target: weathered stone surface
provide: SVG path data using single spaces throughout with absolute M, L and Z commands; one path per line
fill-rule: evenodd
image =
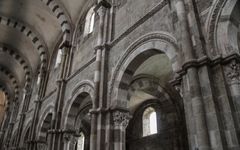
M 83 145 L 85 150 L 201 150 L 240 150 L 240 144 L 240 35 L 240 0 L 111 0 L 99 0 L 95 1 L 75 0 L 47 0 L 37 1 L 27 0 L 16 2 L 1 0 L 0 6 L 0 91 L 4 96 L 0 96 L 0 149 L 20 149 L 35 150 L 39 149 L 58 150 L 71 150 L 80 149 Z

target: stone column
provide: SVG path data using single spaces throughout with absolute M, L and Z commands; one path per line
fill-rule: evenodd
M 8 144 L 10 144 L 11 136 L 12 138 L 12 133 L 14 125 L 14 117 L 17 112 L 17 106 L 18 108 L 17 102 L 14 101 L 12 105 L 12 108 L 10 120 L 8 127 L 7 133 L 6 142 L 5 144 L 7 148 L 11 145 Z
M 69 49 L 72 47 L 66 41 L 60 46 L 62 50 L 62 61 L 61 63 L 59 77 L 57 81 L 57 94 L 55 102 L 55 108 L 54 110 L 52 123 L 50 141 L 49 150 L 61 150 L 63 149 L 63 145 L 62 140 L 63 140 L 61 128 L 62 112 L 64 101 L 64 99 L 66 84 L 67 71 L 69 66 L 68 61 L 67 62 L 69 55 Z
M 117 111 L 114 111 L 112 115 L 113 119 L 114 129 L 114 150 L 126 150 L 126 128 L 128 124 L 131 117 L 129 113 L 130 112 L 119 110 L 115 110 Z
M 36 143 L 35 145 L 36 141 L 36 130 L 37 122 L 38 118 L 41 105 L 41 101 L 40 100 L 36 100 L 34 101 L 35 103 L 35 108 L 34 112 L 33 119 L 31 126 L 30 133 L 30 139 L 28 143 L 28 148 L 26 149 L 31 150 L 35 150 L 36 148 Z
M 75 150 L 75 147 L 77 143 L 77 137 L 75 136 L 75 132 L 65 132 L 63 135 L 64 149 L 65 150 Z
M 90 150 L 96 150 L 96 145 L 97 131 L 97 114 L 92 112 L 90 112 L 91 114 L 91 128 L 90 143 Z M 95 109 L 94 106 L 93 109 Z
M 14 144 L 18 149 L 20 146 L 20 139 L 22 135 L 23 127 L 25 119 L 25 115 L 27 114 L 25 114 L 28 110 L 30 100 L 31 96 L 31 92 L 30 88 L 26 87 L 23 92 L 24 92 L 23 103 L 22 111 L 21 111 L 19 123 L 16 135 L 16 140 Z
M 238 111 L 240 111 L 240 63 L 235 60 L 232 60 L 232 62 L 230 62 L 226 69 L 226 74 L 227 80 L 231 94 L 235 110 Z M 238 122 L 238 123 L 240 127 L 240 122 Z
M 226 135 L 228 147 L 233 147 L 240 148 L 240 135 L 239 137 L 240 131 L 240 63 L 238 60 L 232 59 L 225 67 L 225 74 L 228 86 L 229 92 L 229 102 L 224 105 L 230 106 L 228 108 L 223 110 L 226 114 L 227 112 L 228 109 L 228 114 L 230 114 L 232 115 L 228 117 L 229 120 L 227 124 L 226 125 L 227 129 L 225 133 Z
M 194 120 L 195 129 L 196 133 L 188 133 L 191 135 L 195 135 L 195 136 L 191 138 L 194 138 L 195 144 L 193 148 L 200 150 L 210 150 L 210 144 L 207 126 L 205 112 L 203 99 L 201 91 L 200 83 L 198 73 L 194 51 L 191 38 L 190 29 L 189 27 L 187 14 L 184 3 L 184 0 L 176 0 L 175 5 L 180 24 L 181 38 L 181 42 L 183 57 L 184 55 L 183 66 L 185 75 L 183 75 L 183 85 L 185 85 L 184 89 L 185 93 L 184 94 L 189 91 L 190 101 L 191 105 L 184 105 L 187 106 L 192 107 L 192 116 L 193 118 L 186 123 L 191 126 L 192 124 L 191 120 Z
M 32 122 L 30 129 L 30 138 L 27 148 L 29 150 L 35 150 L 37 148 L 35 142 L 36 144 L 36 131 L 38 120 L 39 114 L 39 110 L 40 112 L 42 101 L 41 101 L 43 94 L 42 96 L 43 91 L 44 81 L 46 73 L 46 71 L 42 65 L 41 68 L 39 75 L 40 77 L 40 83 L 38 89 L 37 95 L 37 99 L 35 101 L 35 106 Z M 26 112 L 28 108 L 28 105 L 24 109 Z M 29 104 L 30 103 L 26 101 L 26 103 Z
M 106 113 L 105 113 L 107 102 L 107 70 L 108 72 L 107 63 L 106 63 L 108 59 L 107 50 L 107 45 L 106 43 L 108 36 L 106 33 L 108 33 L 108 21 L 107 17 L 108 17 L 107 13 L 109 12 L 108 9 L 112 6 L 105 0 L 98 0 L 98 3 L 95 9 L 95 10 L 99 16 L 99 26 L 98 33 L 97 44 L 95 48 L 96 60 L 95 64 L 94 83 L 95 90 L 93 104 L 93 109 L 90 111 L 91 115 L 91 129 L 90 146 L 90 150 L 103 150 L 106 144 Z

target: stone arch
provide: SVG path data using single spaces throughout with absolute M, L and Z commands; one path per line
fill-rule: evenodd
M 11 71 L 10 71 L 6 68 L 0 65 L 0 72 L 1 72 L 7 76 L 12 83 L 11 84 L 13 85 L 14 89 L 13 93 L 14 91 L 14 99 L 17 100 L 19 99 L 19 95 L 20 91 L 19 90 L 20 86 L 18 81 Z
M 54 106 L 51 105 L 49 106 L 45 109 L 40 117 L 37 128 L 37 133 L 36 131 L 37 135 L 37 139 L 39 139 L 43 137 L 42 133 L 44 132 L 42 131 L 45 131 L 47 126 L 49 122 L 49 120 L 51 124 L 52 117 L 48 117 L 51 116 L 52 116 L 52 115 L 54 111 Z M 44 125 L 44 123 L 45 119 L 47 122 L 46 121 Z
M 180 50 L 179 52 L 176 39 L 169 34 L 164 32 L 160 32 L 158 33 L 152 33 L 144 36 L 139 39 L 130 46 L 126 51 L 118 62 L 113 74 L 112 79 L 110 85 L 110 89 L 109 96 L 112 101 L 112 107 L 116 107 L 116 106 L 118 102 L 123 103 L 123 105 L 127 105 L 123 102 L 127 99 L 126 97 L 127 89 L 123 88 L 131 82 L 131 77 L 135 71 L 138 66 L 143 62 L 140 61 L 150 57 L 157 54 L 162 54 L 160 53 L 166 54 L 170 61 L 172 66 L 174 77 L 177 77 L 177 71 L 180 70 L 181 60 L 180 56 L 181 56 Z M 122 107 L 126 107 L 124 106 L 119 106 Z M 124 101 L 121 100 L 125 99 Z
M 75 108 L 81 110 L 88 106 L 92 104 L 92 102 L 94 94 L 94 86 L 92 82 L 87 80 L 81 82 L 76 86 L 72 92 L 70 99 L 69 99 L 64 107 L 64 112 L 67 112 L 63 115 L 66 119 L 62 122 L 64 129 L 71 129 L 74 127 L 70 124 L 76 121 L 74 120 L 78 112 L 74 111 Z M 83 105 L 81 100 L 86 99 L 84 98 L 89 97 L 90 100 L 84 104 Z
M 24 34 L 26 37 L 30 38 L 30 40 L 34 46 L 38 51 L 42 66 L 43 68 L 47 67 L 48 61 L 49 56 L 48 51 L 46 44 L 43 39 L 38 32 L 30 28 L 30 26 L 25 23 L 20 22 L 11 18 L 3 17 L 5 16 L 0 16 L 0 24 L 5 25 L 9 27 L 13 28 Z
M 229 43 L 227 43 L 228 47 L 224 46 L 224 48 L 222 45 L 229 41 L 228 37 L 229 35 L 226 36 L 225 34 L 229 34 L 229 29 L 228 31 L 229 24 L 225 23 L 220 24 L 222 23 L 219 22 L 224 22 L 228 21 L 232 11 L 238 0 L 230 0 L 232 1 L 224 0 L 216 0 L 212 5 L 206 22 L 207 36 L 208 45 L 211 53 L 213 54 L 211 55 L 217 55 L 222 53 L 226 55 L 226 52 L 227 54 L 229 50 L 235 50 L 236 46 L 232 45 L 231 41 L 229 46 Z M 220 47 L 221 49 L 221 51 L 217 51 L 219 50 Z M 217 38 L 220 37 L 220 40 Z M 222 41 L 223 41 L 223 43 L 219 42 Z M 224 40 L 223 38 L 224 36 Z
M 22 133 L 20 141 L 20 146 L 23 147 L 24 147 L 26 143 L 24 143 L 29 141 L 25 141 L 29 139 L 25 139 L 30 137 L 28 137 L 30 134 L 31 121 L 32 120 L 28 121 Z
M 128 150 L 135 149 L 144 149 L 148 147 L 150 149 L 157 146 L 165 149 L 187 149 L 188 145 L 187 140 L 187 135 L 184 115 L 184 111 L 181 102 L 181 96 L 175 91 L 169 87 L 161 86 L 159 79 L 151 75 L 142 74 L 134 77 L 128 86 L 128 99 L 129 103 L 127 106 L 127 110 L 131 113 L 132 117 L 130 120 L 126 130 L 126 146 Z M 144 135 L 144 126 L 142 117 L 145 110 L 150 107 L 155 109 L 157 117 L 157 133 L 148 135 Z M 148 141 L 152 143 L 152 147 L 146 144 Z M 162 139 L 158 142 L 157 139 Z M 146 95 L 142 94 L 146 92 Z
M 155 97 L 159 98 L 163 98 L 163 100 L 169 99 L 170 98 L 169 94 L 165 92 L 166 90 L 160 86 L 159 81 L 156 77 L 148 75 L 139 75 L 135 77 L 134 78 L 129 85 L 131 85 L 128 93 L 128 97 L 129 99 L 131 95 L 134 91 L 141 90 L 145 91 L 145 92 L 150 94 Z M 156 91 L 153 91 L 153 88 L 156 89 Z M 149 90 L 150 85 L 152 88 L 150 89 Z
M 31 78 L 32 73 L 33 75 L 32 70 L 30 66 L 30 64 L 26 58 L 24 58 L 22 54 L 18 53 L 18 51 L 5 44 L 1 43 L 0 44 L 0 52 L 3 52 L 15 58 L 22 67 L 25 73 L 25 79 L 26 81 L 25 86 L 28 86 L 29 88 L 32 79 Z
M 64 33 L 63 38 L 64 43 L 67 47 L 68 46 L 71 44 L 71 23 L 69 15 L 67 13 L 63 7 L 63 5 L 61 5 L 59 1 L 53 0 L 41 0 L 48 8 L 49 6 L 50 11 L 54 14 L 58 21 L 61 26 L 62 32 Z
M 2 90 L 4 92 L 7 99 L 8 100 L 14 100 L 13 93 L 14 95 L 13 90 L 10 89 L 12 88 L 10 88 L 5 84 L 2 82 L 0 82 L 0 90 Z
M 14 128 L 11 135 L 10 146 L 13 146 L 15 141 L 16 141 L 17 129 L 18 128 Z
M 40 132 L 38 138 L 39 141 L 42 142 L 47 142 L 46 138 L 47 138 L 48 131 L 51 126 L 52 117 L 52 113 L 48 113 L 41 124 Z
M 216 29 L 215 37 L 216 45 L 215 47 L 219 50 L 220 50 L 220 54 L 224 56 L 228 55 L 232 53 L 238 53 L 239 55 L 239 47 L 238 43 L 240 30 L 239 24 L 240 26 L 240 16 L 239 18 L 240 13 L 239 8 L 240 10 L 240 2 L 237 0 L 230 0 L 232 1 L 227 1 L 222 9 L 221 14 L 220 12 L 220 17 L 217 23 L 218 23 Z M 238 11 L 239 12 L 234 12 L 234 11 Z M 236 14 L 233 13 L 238 13 Z
M 3 85 L 0 84 L 0 89 L 4 94 L 6 96 L 6 100 L 9 96 L 9 95 L 6 89 Z

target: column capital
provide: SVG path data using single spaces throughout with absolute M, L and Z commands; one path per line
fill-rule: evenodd
M 115 110 L 113 113 L 113 118 L 114 126 L 121 126 L 125 128 L 126 128 L 129 122 L 129 121 L 132 117 L 128 111 Z
M 240 82 L 240 63 L 235 60 L 231 61 L 228 65 L 226 69 L 226 73 L 227 79 L 230 83 Z

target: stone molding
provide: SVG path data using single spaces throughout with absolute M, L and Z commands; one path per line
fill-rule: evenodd
M 6 86 L 0 83 L 0 89 L 5 95 L 7 100 L 10 100 L 11 96 L 10 97 L 10 93 L 7 89 Z M 9 102 L 8 101 L 8 103 L 9 103 Z
M 27 59 L 22 56 L 23 55 L 17 52 L 20 51 L 13 48 L 8 45 L 1 43 L 0 46 L 0 52 L 2 52 L 6 53 L 12 57 L 15 58 L 15 59 L 22 67 L 24 71 L 25 75 L 26 82 L 25 84 L 28 89 L 30 86 L 31 80 L 32 82 L 32 77 L 31 77 L 33 73 L 32 72 L 32 68 L 31 70 L 30 64 L 27 60 Z
M 208 38 L 209 43 L 212 48 L 216 48 L 216 45 L 214 39 L 215 41 L 215 36 L 217 24 L 218 21 L 221 13 L 224 6 L 228 0 L 217 0 L 217 2 L 215 2 L 211 12 L 210 13 L 210 19 L 209 19 L 207 28 Z
M 144 43 L 150 42 L 154 40 L 158 40 L 162 41 L 171 45 L 177 50 L 179 49 L 178 47 L 177 40 L 173 37 L 167 33 L 163 32 L 158 32 L 156 33 L 152 33 L 145 35 L 134 42 L 132 43 L 134 44 L 130 45 L 121 57 L 121 58 L 118 62 L 116 66 L 112 75 L 112 79 L 110 80 L 108 96 L 108 97 L 110 100 L 113 95 L 114 91 L 114 89 L 117 79 L 117 77 L 122 66 L 127 60 L 128 56 L 133 53 L 136 49 Z M 177 54 L 172 54 L 175 55 Z
M 61 2 L 56 0 L 41 0 L 41 2 L 43 2 L 55 16 L 59 23 L 61 27 L 63 34 L 64 32 L 63 38 L 64 42 L 69 43 L 71 43 L 71 21 L 70 17 L 67 12 L 62 6 Z
M 188 69 L 193 67 L 196 68 L 206 65 L 210 67 L 212 67 L 219 64 L 226 64 L 232 61 L 233 60 L 240 60 L 240 55 L 235 53 L 229 55 L 224 57 L 225 56 L 220 56 L 220 55 L 214 58 L 215 59 L 210 59 L 210 58 L 206 56 L 198 59 L 191 60 L 187 62 L 185 62 L 182 66 L 181 70 L 180 70 L 176 73 L 180 76 L 169 82 L 174 86 L 179 84 L 181 82 L 182 76 L 186 74 Z
M 8 18 L 4 16 L 0 16 L 0 24 L 5 25 L 9 27 L 13 28 L 24 34 L 27 38 L 29 38 L 33 45 L 38 51 L 39 55 L 42 65 L 42 66 L 47 67 L 47 64 L 49 56 L 48 49 L 45 42 L 38 32 L 30 28 L 30 25 L 29 25 L 25 23 L 20 22 L 11 18 Z

